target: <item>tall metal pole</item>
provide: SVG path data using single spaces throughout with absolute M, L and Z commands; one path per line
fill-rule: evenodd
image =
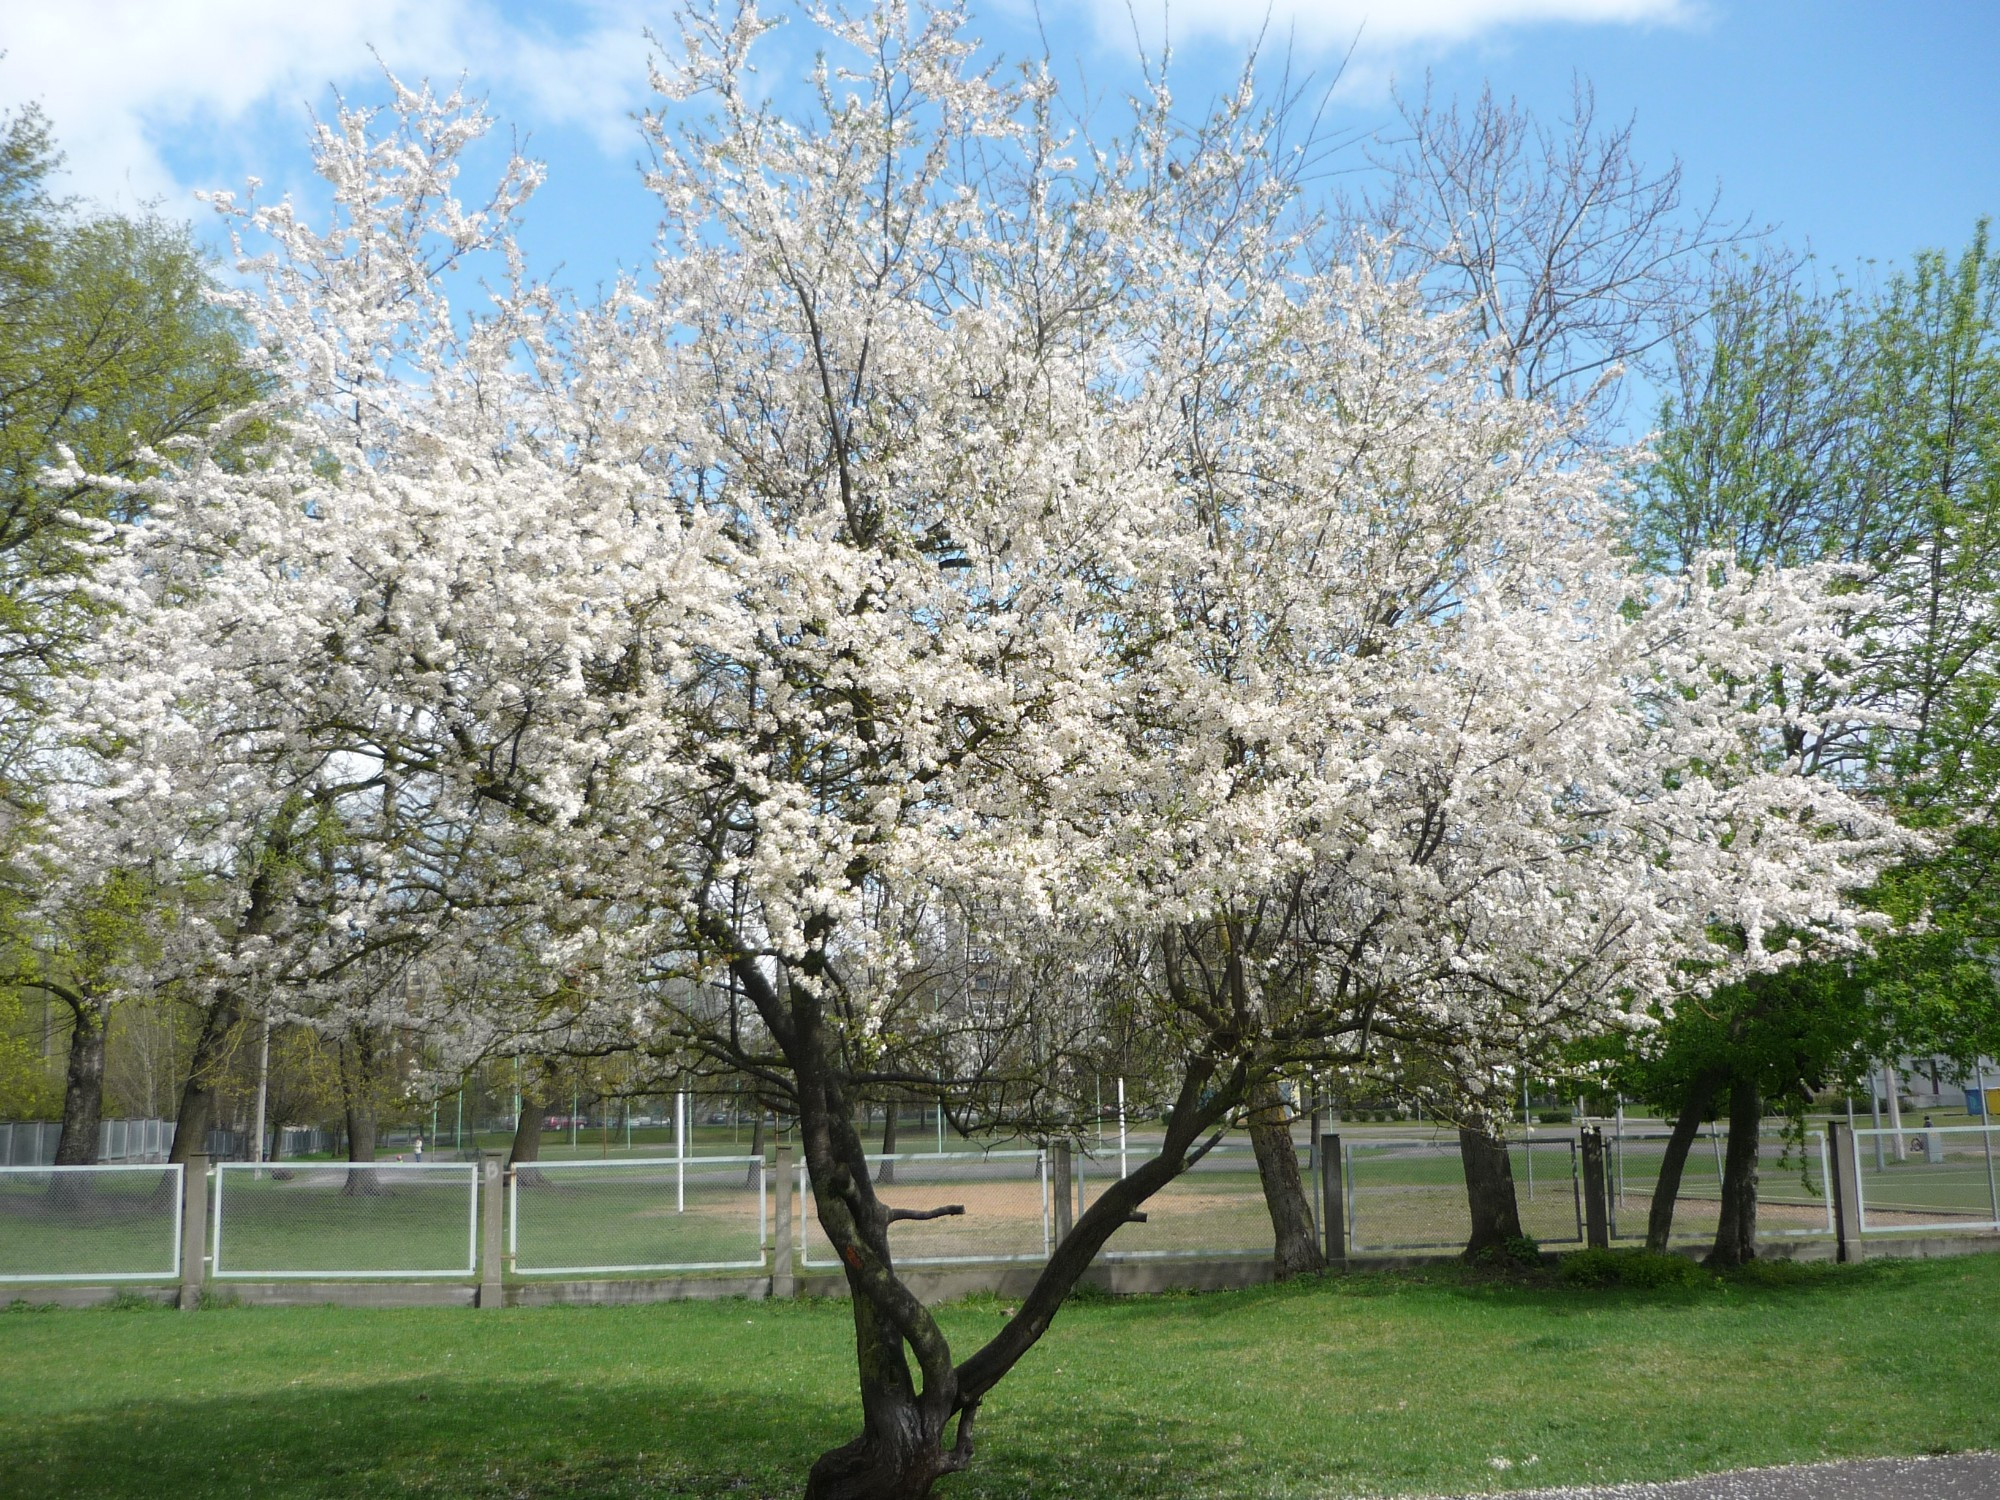
M 683 1090 L 676 1092 L 675 1119 L 676 1171 L 676 1186 L 677 1212 L 685 1212 L 685 1180 L 687 1095 Z
M 253 1161 L 259 1163 L 266 1161 L 265 1140 L 271 1023 L 267 1014 L 262 1023 L 257 1088 L 255 1105 Z
M 1120 1169 L 1121 1178 L 1129 1174 L 1128 1156 L 1128 1140 L 1125 1089 L 1125 1081 L 1121 1074 L 1118 1080 L 1117 1099 Z
M 1875 1164 L 1878 1172 L 1885 1169 L 1881 1103 L 1879 1090 L 1880 1080 L 1879 1076 L 1871 1072 L 1870 1086 L 1871 1094 L 1871 1108 L 1874 1128 L 1873 1137 L 1875 1152 Z
M 1883 1068 L 1895 1160 L 1899 1162 L 1907 1160 L 1907 1146 L 1902 1123 L 1900 1103 L 1899 1076 L 1893 1062 L 1887 1062 Z

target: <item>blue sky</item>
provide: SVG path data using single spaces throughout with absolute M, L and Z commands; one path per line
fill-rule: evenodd
M 1469 98 L 1485 84 L 1549 116 L 1564 110 L 1574 74 L 1595 86 L 1601 118 L 1637 117 L 1637 152 L 1651 165 L 1678 154 L 1694 187 L 1721 185 L 1725 208 L 1769 224 L 1843 269 L 1864 258 L 1900 264 L 1918 247 L 1962 245 L 1979 215 L 2000 212 L 2000 5 L 1953 0 L 1906 5 L 1718 0 L 1273 0 L 1269 25 L 1324 77 L 1353 45 L 1331 123 L 1350 132 L 1391 124 L 1391 82 Z M 644 27 L 672 32 L 668 7 L 636 0 L 351 0 L 340 6 L 249 0 L 71 0 L 13 8 L 0 26 L 0 107 L 41 99 L 70 155 L 69 189 L 121 208 L 148 201 L 206 226 L 192 193 L 260 176 L 269 190 L 309 190 L 304 144 L 308 110 L 326 110 L 336 86 L 358 101 L 381 97 L 378 56 L 405 78 L 466 79 L 550 167 L 549 184 L 532 208 L 525 241 L 537 263 L 581 290 L 646 258 L 653 216 L 634 167 L 641 150 L 629 114 L 646 103 Z M 1256 0 L 1177 0 L 1172 9 L 1180 97 L 1190 100 L 1223 84 L 1265 13 Z M 1122 0 L 1045 4 L 1041 24 L 1066 72 L 1115 93 L 1131 78 L 1132 24 Z M 978 0 L 975 32 L 1013 52 L 1033 44 L 1034 10 L 1023 0 Z M 1141 29 L 1158 38 L 1160 6 L 1140 2 Z

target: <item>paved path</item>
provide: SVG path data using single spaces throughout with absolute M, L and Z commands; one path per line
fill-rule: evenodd
M 2000 1452 L 1921 1458 L 1890 1458 L 1742 1471 L 1669 1482 L 1644 1482 L 1603 1487 L 1541 1489 L 1465 1500 L 2000 1500 Z

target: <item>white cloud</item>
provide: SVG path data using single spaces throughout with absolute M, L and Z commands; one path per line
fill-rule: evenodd
M 1374 58 L 1424 47 L 1435 49 L 1467 42 L 1508 28 L 1541 23 L 1605 24 L 1676 23 L 1690 19 L 1695 8 L 1691 0 L 1268 0 L 1174 0 L 1170 7 L 1138 0 L 1135 8 L 1147 43 L 1157 45 L 1166 14 L 1176 45 L 1204 36 L 1242 42 L 1263 33 L 1280 40 L 1293 36 L 1305 48 L 1346 50 L 1352 44 L 1357 58 Z M 1130 38 L 1133 21 L 1125 0 L 1093 0 L 1101 32 L 1108 37 Z
M 303 109 L 327 107 L 330 85 L 379 98 L 378 67 L 445 85 L 464 74 L 475 92 L 492 94 L 495 113 L 526 130 L 578 127 L 609 155 L 631 154 L 638 145 L 628 115 L 646 99 L 644 24 L 667 14 L 666 0 L 581 0 L 508 6 L 508 0 L 14 0 L 0 45 L 0 105 L 40 99 L 69 160 L 68 189 L 117 208 L 158 200 L 171 212 L 190 214 L 195 187 L 230 187 L 251 167 L 282 185 L 284 151 L 304 142 Z M 1171 23 L 1177 44 L 1208 36 L 1240 44 L 1268 26 L 1275 41 L 1293 37 L 1306 50 L 1343 52 L 1360 37 L 1343 88 L 1368 92 L 1413 56 L 1532 23 L 1670 23 L 1688 20 L 1697 0 L 1269 0 L 1171 0 Z M 1101 37 L 1123 46 L 1132 34 L 1126 0 L 1089 0 Z M 1150 46 L 1158 43 L 1164 0 L 1135 0 Z M 176 158 L 223 163 L 186 182 L 176 170 Z M 983 0 L 982 9 L 995 18 L 1017 12 L 1024 0 Z
M 582 21 L 562 33 L 516 24 L 493 0 L 66 0 L 17 8 L 7 27 L 0 69 L 0 101 L 41 100 L 69 162 L 68 189 L 123 209 L 154 199 L 185 212 L 191 188 L 234 184 L 181 182 L 169 161 L 175 141 L 227 138 L 268 111 L 326 107 L 330 85 L 370 87 L 383 65 L 409 80 L 425 76 L 442 85 L 464 73 L 476 92 L 492 91 L 528 115 L 520 124 L 579 125 L 609 150 L 634 141 L 627 115 L 644 98 L 646 77 L 641 5 L 632 0 L 584 0 Z

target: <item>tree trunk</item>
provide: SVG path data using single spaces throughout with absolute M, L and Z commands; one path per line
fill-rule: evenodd
M 929 1309 L 895 1273 L 888 1243 L 889 1225 L 908 1214 L 937 1217 L 964 1212 L 959 1204 L 891 1211 L 874 1192 L 852 1084 L 814 986 L 775 982 L 755 958 L 732 959 L 731 971 L 781 1050 L 793 1075 L 792 1095 L 814 1211 L 849 1286 L 863 1414 L 862 1431 L 854 1440 L 820 1455 L 807 1478 L 807 1500 L 924 1500 L 941 1475 L 963 1471 L 971 1461 L 974 1418 L 984 1397 L 1037 1343 L 1098 1251 L 1150 1196 L 1187 1168 L 1201 1137 L 1243 1102 L 1249 1067 L 1241 1057 L 1228 1061 L 1226 1075 L 1204 1054 L 1186 1070 L 1158 1153 L 1106 1188 L 1054 1249 L 1010 1319 L 964 1362 L 954 1365 L 950 1344 Z M 704 917 L 703 935 L 741 956 L 748 947 L 720 916 Z M 943 1446 L 955 1420 L 954 1442 Z
M 377 1122 L 372 1104 L 351 1093 L 345 1107 L 348 1143 L 347 1159 L 351 1163 L 374 1163 L 376 1159 L 376 1142 Z M 378 1173 L 366 1165 L 349 1171 L 341 1192 L 348 1196 L 380 1196 L 386 1192 Z
M 753 1100 L 753 1133 L 748 1154 L 754 1159 L 747 1167 L 745 1186 L 750 1189 L 756 1188 L 765 1151 L 765 1110 L 761 1099 Z M 789 1191 L 789 1184 L 778 1184 L 778 1191 Z
M 1715 1242 L 1706 1263 L 1722 1269 L 1746 1264 L 1755 1258 L 1758 1179 L 1758 1149 L 1763 1103 L 1753 1080 L 1738 1079 L 1731 1084 L 1730 1113 L 1721 1196 L 1721 1209 Z
M 1274 1235 L 1274 1275 L 1279 1280 L 1325 1268 L 1285 1109 L 1275 1081 L 1267 1080 L 1254 1091 L 1248 1127 Z
M 888 1185 L 893 1184 L 895 1179 L 895 1165 L 892 1159 L 896 1152 L 898 1119 L 900 1107 L 898 1102 L 892 1101 L 885 1106 L 885 1117 L 881 1149 L 881 1154 L 885 1158 L 880 1164 L 877 1174 L 877 1184 Z
M 545 1103 L 529 1091 L 523 1091 L 520 1098 L 520 1108 L 508 1158 L 508 1165 L 514 1172 L 516 1182 L 521 1185 L 539 1187 L 548 1185 L 548 1180 L 534 1164 L 539 1161 L 544 1121 Z
M 1651 1253 L 1665 1253 L 1668 1247 L 1685 1163 L 1701 1123 L 1708 1116 L 1720 1079 L 1714 1074 L 1702 1074 L 1691 1085 L 1668 1141 L 1650 1206 L 1645 1248 Z
M 1482 1128 L 1462 1123 L 1458 1133 L 1472 1229 L 1464 1254 L 1469 1257 L 1504 1246 L 1508 1241 L 1522 1236 L 1515 1186 L 1506 1144 Z
M 87 999 L 71 1007 L 74 1019 L 68 1054 L 61 1130 L 54 1162 L 55 1166 L 84 1166 L 97 1164 L 99 1158 L 108 1007 Z
M 217 1076 L 225 1055 L 229 1036 L 239 1019 L 234 997 L 225 991 L 208 1008 L 189 1066 L 189 1076 L 178 1107 L 174 1139 L 167 1161 L 184 1164 L 190 1155 L 207 1152 L 207 1138 L 213 1123 Z

